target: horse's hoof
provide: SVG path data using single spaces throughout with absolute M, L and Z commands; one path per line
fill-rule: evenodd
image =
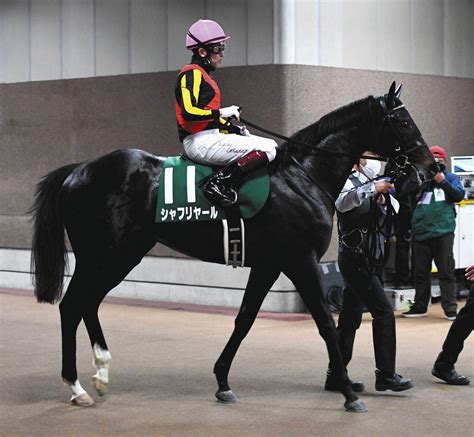
M 94 400 L 86 393 L 84 393 L 80 395 L 72 399 L 71 398 L 71 403 L 76 406 L 84 407 L 88 407 L 94 405 Z
M 237 398 L 232 391 L 233 390 L 228 390 L 226 391 L 216 392 L 215 396 L 219 402 L 226 403 L 235 403 L 239 400 Z
M 369 410 L 368 409 L 364 403 L 359 399 L 358 400 L 352 401 L 346 401 L 344 404 L 346 411 L 357 413 L 367 412 Z
M 98 377 L 94 376 L 92 377 L 92 381 L 97 392 L 99 396 L 105 396 L 106 393 L 108 389 L 108 383 L 106 383 L 99 379 Z

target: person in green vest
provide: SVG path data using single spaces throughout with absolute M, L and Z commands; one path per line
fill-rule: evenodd
M 440 167 L 440 171 L 435 176 L 418 200 L 412 219 L 412 231 L 414 258 L 414 267 L 415 297 L 413 305 L 407 312 L 402 313 L 402 317 L 412 318 L 426 316 L 431 294 L 431 282 L 430 278 L 433 259 L 437 268 L 441 295 L 441 305 L 448 320 L 455 321 L 457 308 L 454 272 L 454 263 L 453 248 L 456 217 L 454 203 L 462 200 L 465 195 L 465 190 L 458 176 L 446 170 L 446 152 L 441 146 L 431 146 L 430 150 Z

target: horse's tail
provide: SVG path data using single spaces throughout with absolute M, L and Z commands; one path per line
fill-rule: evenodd
M 34 203 L 30 211 L 32 215 L 33 231 L 31 262 L 31 272 L 35 295 L 38 302 L 45 302 L 53 304 L 59 300 L 62 294 L 64 272 L 67 267 L 67 256 L 64 232 L 64 225 L 60 207 L 61 189 L 63 183 L 67 177 L 78 164 L 72 164 L 55 170 L 43 177 L 36 187 Z

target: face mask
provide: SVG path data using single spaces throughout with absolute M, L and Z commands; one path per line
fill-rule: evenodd
M 370 179 L 372 179 L 376 177 L 379 173 L 381 169 L 381 165 L 380 161 L 376 160 L 368 159 L 366 164 L 363 168 L 363 171 L 366 176 Z

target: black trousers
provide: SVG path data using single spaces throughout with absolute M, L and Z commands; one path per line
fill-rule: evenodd
M 435 368 L 441 371 L 448 371 L 453 369 L 459 355 L 463 348 L 465 339 L 470 335 L 474 328 L 474 285 L 472 285 L 470 289 L 470 293 L 467 301 L 464 307 L 460 311 L 452 324 L 442 347 L 442 350 L 435 363 Z
M 441 303 L 444 313 L 455 312 L 457 308 L 455 286 L 453 250 L 454 234 L 450 234 L 423 241 L 416 241 L 413 243 L 414 259 L 414 276 L 416 292 L 414 305 L 418 310 L 426 311 L 430 302 L 431 292 L 431 275 L 432 261 L 433 259 L 437 268 L 441 294 Z
M 366 267 L 366 260 L 364 256 L 343 250 L 339 253 L 338 264 L 346 286 L 343 293 L 343 302 L 337 328 L 339 336 L 339 343 L 345 367 L 351 361 L 356 331 L 360 326 L 363 312 L 364 304 L 373 317 L 372 326 L 376 368 L 391 376 L 395 371 L 396 345 L 396 336 L 395 319 L 392 307 L 377 275 L 369 273 Z

